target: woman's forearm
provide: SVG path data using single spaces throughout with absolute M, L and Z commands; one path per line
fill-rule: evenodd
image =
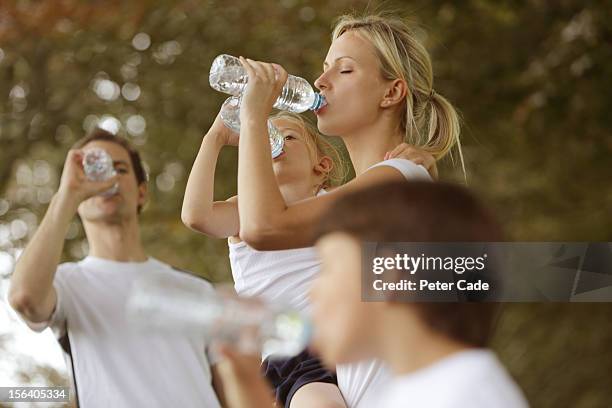
M 277 183 L 273 169 L 267 124 L 267 118 L 248 118 L 242 124 L 239 148 L 238 183 L 238 195 L 240 199 L 238 205 L 240 216 L 240 233 L 242 238 L 248 242 L 253 236 L 265 232 L 266 229 L 273 228 L 274 222 L 287 208 Z

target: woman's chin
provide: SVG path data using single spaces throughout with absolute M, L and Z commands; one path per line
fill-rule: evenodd
M 327 120 L 320 117 L 318 117 L 317 120 L 317 127 L 320 133 L 327 136 L 333 136 L 332 132 L 333 130 L 333 126 L 330 126 L 330 124 Z
M 320 133 L 326 136 L 330 137 L 334 137 L 339 136 L 343 134 L 341 128 L 330 123 L 319 120 L 317 124 L 318 129 Z

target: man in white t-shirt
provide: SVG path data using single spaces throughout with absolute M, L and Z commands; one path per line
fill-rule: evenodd
M 146 255 L 140 238 L 138 217 L 147 195 L 146 175 L 138 152 L 125 140 L 98 128 L 92 134 L 78 142 L 68 154 L 59 187 L 36 233 L 18 260 L 11 282 L 9 303 L 32 329 L 39 331 L 51 327 L 67 355 L 73 378 L 74 397 L 80 407 L 179 407 L 218 408 L 223 398 L 215 367 L 208 362 L 206 340 L 192 333 L 151 332 L 135 326 L 126 316 L 126 306 L 133 283 L 143 276 L 162 275 L 177 282 L 201 286 L 203 293 L 214 290 L 207 281 L 177 270 Z M 65 235 L 76 212 L 80 215 L 90 246 L 89 256 L 79 262 L 59 264 Z M 117 175 L 106 181 L 91 181 L 86 178 L 82 164 L 84 151 L 99 147 L 111 155 Z M 116 193 L 105 193 L 111 189 Z

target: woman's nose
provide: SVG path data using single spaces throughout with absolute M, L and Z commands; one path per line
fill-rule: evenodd
M 326 73 L 322 73 L 315 81 L 314 84 L 317 89 L 321 91 L 328 89 L 329 85 L 327 80 Z

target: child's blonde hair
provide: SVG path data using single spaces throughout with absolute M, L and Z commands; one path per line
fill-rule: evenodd
M 382 76 L 387 80 L 402 79 L 407 83 L 408 91 L 405 101 L 405 107 L 401 115 L 401 126 L 405 133 L 405 142 L 420 147 L 431 153 L 436 159 L 440 159 L 450 152 L 453 146 L 457 145 L 462 169 L 465 176 L 465 168 L 459 139 L 460 131 L 460 123 L 458 115 L 453 105 L 433 89 L 433 72 L 429 53 L 416 37 L 413 31 L 402 18 L 392 15 L 379 14 L 360 17 L 352 15 L 342 15 L 336 22 L 332 36 L 333 41 L 346 32 L 353 30 L 373 45 L 379 58 Z
M 326 174 L 324 179 L 320 188 L 325 189 L 335 186 L 341 185 L 347 175 L 347 168 L 346 163 L 338 148 L 328 140 L 325 136 L 321 135 L 316 126 L 309 119 L 302 115 L 285 111 L 281 111 L 272 116 L 270 120 L 285 120 L 295 125 L 302 130 L 307 145 L 313 162 L 316 162 L 324 156 L 328 156 L 332 162 L 331 170 Z

